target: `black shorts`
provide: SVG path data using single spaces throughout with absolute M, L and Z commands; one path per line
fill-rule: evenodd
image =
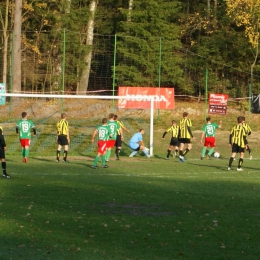
M 245 148 L 243 148 L 237 144 L 232 144 L 232 153 L 244 153 L 245 152 Z
M 59 135 L 58 137 L 58 141 L 57 141 L 59 145 L 63 146 L 68 145 L 68 142 L 67 135 Z
M 0 159 L 5 159 L 5 152 L 3 148 L 1 146 L 0 151 Z
M 113 146 L 117 147 L 121 147 L 122 145 L 121 135 L 117 135 L 115 145 Z
M 179 138 L 172 137 L 170 143 L 171 146 L 175 146 L 179 147 L 180 143 L 178 139 Z
M 184 144 L 188 144 L 192 143 L 192 142 L 190 138 L 181 138 L 180 137 L 179 142 Z

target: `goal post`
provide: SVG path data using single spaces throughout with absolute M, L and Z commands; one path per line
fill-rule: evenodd
M 62 99 L 60 100 L 71 99 L 82 99 L 103 100 L 113 100 L 126 99 L 127 101 L 131 97 L 127 96 L 98 96 L 90 95 L 92 96 L 82 95 L 71 95 L 63 94 L 65 95 L 49 94 L 31 94 L 27 93 L 23 94 L 11 93 L 1 93 L 1 96 L 5 97 L 16 98 L 41 98 L 53 100 Z M 153 140 L 154 138 L 153 132 L 154 120 L 154 96 L 150 96 L 146 98 L 150 101 L 150 109 L 149 116 L 150 114 L 149 125 L 149 147 L 150 151 L 149 152 L 152 157 L 154 152 L 153 150 L 154 142 Z M 108 111 L 111 108 L 106 108 L 109 109 L 103 112 L 105 113 L 99 116 L 101 120 L 104 117 L 108 116 L 109 111 Z M 67 112 L 62 110 L 61 108 L 59 112 Z M 57 113 L 59 111 L 54 111 L 53 114 Z M 45 107 L 40 108 L 44 111 Z M 132 97 L 131 98 L 131 100 L 136 98 Z M 31 109 L 33 114 L 34 113 L 33 109 Z M 112 109 L 115 109 L 116 105 L 115 107 L 112 107 Z M 140 99 L 137 96 L 136 99 Z M 84 109 L 84 107 L 81 108 Z

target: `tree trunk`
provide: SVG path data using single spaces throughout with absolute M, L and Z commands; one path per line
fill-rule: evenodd
M 5 18 L 5 20 L 3 17 L 1 11 L 0 12 L 0 19 L 2 24 L 3 30 L 3 39 L 4 43 L 3 50 L 3 77 L 2 82 L 4 83 L 6 90 L 7 88 L 7 62 L 8 38 L 7 30 L 8 26 L 8 14 L 9 4 L 9 0 L 6 0 Z
M 16 93 L 20 93 L 21 91 L 21 28 L 22 22 L 21 18 L 22 14 L 22 0 L 15 0 L 15 4 L 14 23 L 14 42 L 13 47 L 14 45 L 13 52 L 14 56 L 13 77 L 13 92 Z
M 127 19 L 128 22 L 131 22 L 131 15 L 133 7 L 133 0 L 129 0 L 128 16 Z
M 82 93 L 87 91 L 88 87 L 90 70 L 92 54 L 93 39 L 94 23 L 94 19 L 95 13 L 97 6 L 97 0 L 93 0 L 90 4 L 90 12 L 91 14 L 89 22 L 88 21 L 86 45 L 91 47 L 91 49 L 88 54 L 84 57 L 84 59 L 86 66 L 83 70 L 79 84 L 79 88 L 77 90 L 77 94 L 82 94 Z

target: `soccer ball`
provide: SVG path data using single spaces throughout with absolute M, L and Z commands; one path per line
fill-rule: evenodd
M 219 158 L 220 157 L 220 153 L 219 152 L 215 152 L 214 155 L 215 158 Z

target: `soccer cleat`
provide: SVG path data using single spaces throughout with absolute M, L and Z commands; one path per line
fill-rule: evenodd
M 184 162 L 185 160 L 184 156 L 181 156 L 180 154 L 179 158 L 180 162 Z
M 119 157 L 116 157 L 116 160 L 120 160 Z
M 29 162 L 28 161 L 28 160 L 25 156 L 23 159 L 24 164 L 25 163 Z
M 204 158 L 202 155 L 200 159 L 203 160 Z
M 231 170 L 231 167 L 228 167 L 228 170 Z
M 99 168 L 95 165 L 92 165 L 91 168 L 95 169 Z
M 243 169 L 241 168 L 237 168 L 237 171 L 243 171 Z
M 110 161 L 106 159 L 105 161 L 108 162 Z
M 147 155 L 147 158 L 150 158 L 150 155 Z
M 164 159 L 169 160 L 169 158 L 167 157 Z
M 68 161 L 67 160 L 63 160 L 63 163 L 68 163 Z
M 208 156 L 207 154 L 206 159 L 209 160 L 210 158 L 209 154 Z
M 3 174 L 3 178 L 11 178 L 10 175 L 7 174 Z
M 102 168 L 108 168 L 108 165 L 102 165 Z
M 129 155 L 130 158 L 134 157 L 132 156 L 134 155 Z
M 56 162 L 59 163 L 60 162 L 57 158 Z
M 249 155 L 249 159 L 252 160 L 252 154 L 250 153 Z

